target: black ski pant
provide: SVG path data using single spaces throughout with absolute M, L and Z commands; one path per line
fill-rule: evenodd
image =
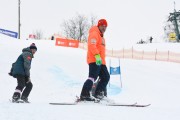
M 14 94 L 18 94 L 19 93 L 16 91 L 22 92 L 22 93 L 21 97 L 25 98 L 29 98 L 28 97 L 32 89 L 33 85 L 31 82 L 30 80 L 29 82 L 29 78 L 21 75 L 18 75 L 16 76 L 17 80 L 17 85 L 16 90 Z
M 80 96 L 83 97 L 88 97 L 90 96 L 90 92 L 92 88 L 93 84 L 97 78 L 98 76 L 100 80 L 97 86 L 95 93 L 104 91 L 104 92 L 106 91 L 106 87 L 110 79 L 110 76 L 108 71 L 106 65 L 101 65 L 99 66 L 95 64 L 97 63 L 90 63 L 89 66 L 89 77 L 85 82 L 82 89 L 81 94 Z

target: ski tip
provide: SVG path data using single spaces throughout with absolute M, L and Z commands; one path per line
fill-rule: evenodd
M 140 104 L 136 103 L 132 104 L 119 104 L 116 103 L 112 104 L 107 104 L 107 106 L 119 106 L 132 107 L 147 107 L 151 105 L 152 104 Z
M 148 104 L 146 105 L 144 106 L 146 107 L 151 105 L 152 104 Z
M 136 107 L 147 107 L 151 105 L 152 104 L 144 104 L 140 105 L 142 104 L 133 105 Z

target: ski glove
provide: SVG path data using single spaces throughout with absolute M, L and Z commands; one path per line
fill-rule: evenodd
M 30 77 L 26 77 L 27 82 L 26 83 L 32 82 L 31 81 Z
M 102 64 L 102 60 L 100 54 L 96 54 L 98 55 L 95 55 L 96 61 L 96 65 L 100 66 Z

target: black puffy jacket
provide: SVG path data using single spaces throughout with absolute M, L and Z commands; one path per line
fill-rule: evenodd
M 12 76 L 15 77 L 18 75 L 21 75 L 26 77 L 30 77 L 30 73 L 31 63 L 33 56 L 33 55 L 29 47 L 28 48 L 24 48 L 22 51 L 22 54 L 21 54 L 13 65 L 12 72 Z

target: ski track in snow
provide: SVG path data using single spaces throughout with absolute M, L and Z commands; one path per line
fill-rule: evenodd
M 132 103 L 137 102 L 140 104 L 146 104 L 151 103 L 151 106 L 144 108 L 115 107 L 109 106 L 104 106 L 95 104 L 91 104 L 68 106 L 55 106 L 49 105 L 49 102 L 72 102 L 75 100 L 75 96 L 80 94 L 84 82 L 87 78 L 88 72 L 88 67 L 86 63 L 86 52 L 80 49 L 60 47 L 55 46 L 55 41 L 50 41 L 44 40 L 40 41 L 30 40 L 18 40 L 1 35 L 0 36 L 0 49 L 1 53 L 0 66 L 0 120 L 77 120 L 100 120 L 98 119 L 107 120 L 160 120 L 180 120 L 179 110 L 180 112 L 180 97 L 179 93 L 180 89 L 180 77 L 179 72 L 180 64 L 176 63 L 163 62 L 157 61 L 121 59 L 121 75 L 123 87 L 121 90 L 120 85 L 119 76 L 111 76 L 110 87 L 108 84 L 108 97 L 119 103 Z M 38 48 L 38 50 L 32 62 L 31 75 L 33 86 L 29 99 L 32 103 L 28 104 L 14 104 L 9 102 L 16 86 L 16 80 L 8 75 L 11 65 L 17 58 L 20 55 L 22 48 L 29 46 L 33 41 Z M 169 45 L 166 44 L 163 48 L 163 44 L 151 44 L 152 49 L 153 47 L 158 46 L 164 49 Z M 176 44 L 177 51 L 179 50 L 180 46 Z M 174 46 L 171 44 L 168 49 Z M 137 44 L 135 48 L 139 48 Z M 107 67 L 109 65 L 107 61 Z M 107 58 L 108 61 L 110 58 Z

